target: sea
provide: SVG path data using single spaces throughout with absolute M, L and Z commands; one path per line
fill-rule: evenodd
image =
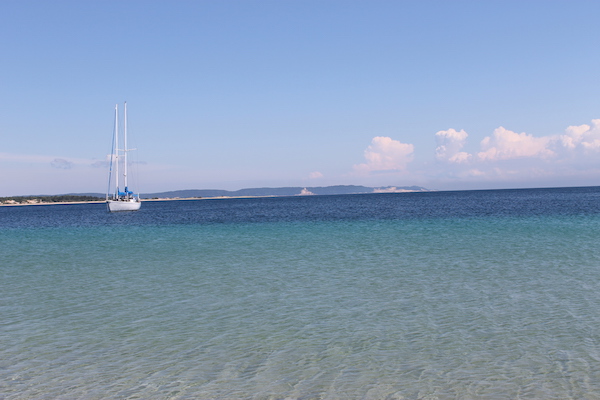
M 0 207 L 0 400 L 43 399 L 313 399 L 600 399 L 600 187 L 571 188 L 432 192 L 262 198 L 146 201 L 138 212 L 108 213 L 104 204 L 41 205 Z

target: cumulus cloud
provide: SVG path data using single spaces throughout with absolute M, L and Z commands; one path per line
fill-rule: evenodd
M 513 184 L 517 182 L 557 182 L 561 180 L 579 184 L 595 184 L 600 173 L 600 119 L 593 119 L 592 123 L 567 127 L 563 134 L 552 134 L 538 137 L 525 133 L 517 133 L 500 126 L 481 141 L 479 151 L 472 154 L 463 151 L 469 136 L 465 131 L 452 129 L 437 132 L 435 136 L 436 142 L 435 159 L 444 163 L 443 167 L 435 170 L 425 170 L 425 174 L 440 180 L 464 181 Z
M 472 170 L 468 170 L 467 173 L 468 176 L 476 177 L 480 177 L 485 175 L 485 172 L 482 171 L 478 169 L 470 169 Z
M 554 138 L 550 136 L 542 137 L 536 137 L 523 133 L 518 133 L 508 130 L 503 127 L 499 127 L 494 131 L 493 135 L 482 139 L 481 146 L 482 151 L 478 153 L 478 158 L 483 161 L 493 161 L 506 160 L 518 158 L 535 157 L 547 158 L 555 154 L 550 148 Z
M 309 179 L 316 179 L 324 177 L 322 176 L 324 175 L 320 172 L 316 171 L 315 172 L 311 172 L 309 175 Z
M 400 170 L 404 170 L 413 159 L 414 145 L 394 140 L 389 137 L 382 137 L 378 136 L 373 138 L 371 143 L 365 151 L 364 156 L 367 162 L 353 166 L 355 170 L 362 172 L 381 171 Z
M 436 149 L 436 160 L 455 163 L 464 163 L 470 160 L 472 154 L 460 151 L 464 145 L 468 136 L 468 134 L 463 130 L 457 131 L 453 129 L 443 131 L 439 131 L 435 134 L 437 146 Z
M 565 130 L 565 134 L 560 136 L 560 143 L 567 149 L 573 150 L 577 149 L 588 150 L 600 150 L 600 119 L 592 120 L 592 126 L 585 124 L 577 126 L 570 126 Z
M 464 152 L 458 152 L 448 159 L 449 162 L 460 163 L 465 163 L 469 161 L 471 159 L 472 155 L 468 153 Z

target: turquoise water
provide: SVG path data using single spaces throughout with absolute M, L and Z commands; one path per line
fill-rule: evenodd
M 138 213 L 108 214 L 102 205 L 0 207 L 0 399 L 600 399 L 600 253 L 597 242 L 600 226 L 600 188 L 573 189 L 370 195 L 146 203 Z

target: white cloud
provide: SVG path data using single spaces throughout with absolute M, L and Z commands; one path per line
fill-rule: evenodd
M 324 175 L 320 172 L 316 171 L 315 172 L 311 172 L 309 175 L 309 179 L 316 179 L 324 177 L 322 176 Z
M 382 137 L 378 136 L 373 138 L 370 146 L 365 150 L 364 155 L 366 163 L 355 165 L 354 169 L 361 172 L 400 170 L 406 169 L 407 164 L 413 160 L 414 145 L 394 140 L 389 137 Z
M 468 136 L 466 132 L 449 129 L 435 134 L 436 143 L 435 156 L 436 160 L 445 162 L 441 168 L 425 170 L 425 175 L 445 185 L 452 181 L 454 185 L 487 185 L 499 187 L 508 186 L 520 187 L 546 185 L 590 185 L 597 184 L 600 173 L 600 119 L 596 119 L 588 124 L 567 127 L 563 134 L 554 134 L 538 137 L 525 133 L 517 133 L 500 126 L 490 135 L 481 141 L 479 152 L 471 154 L 462 151 Z
M 476 177 L 480 177 L 485 175 L 485 172 L 482 171 L 478 169 L 472 169 L 466 172 L 468 176 Z
M 506 160 L 518 158 L 533 157 L 546 158 L 555 154 L 549 147 L 555 138 L 548 136 L 539 138 L 523 133 L 519 134 L 508 130 L 503 127 L 499 127 L 494 131 L 493 135 L 482 139 L 481 146 L 482 151 L 478 153 L 478 158 L 483 161 L 491 161 Z
M 454 129 L 450 129 L 445 131 L 439 131 L 435 134 L 437 146 L 436 149 L 436 160 L 457 163 L 464 163 L 470 160 L 472 154 L 460 151 L 464 145 L 468 136 L 468 134 L 463 130 L 457 131 Z
M 469 161 L 472 157 L 472 155 L 468 153 L 464 152 L 458 152 L 448 159 L 448 161 L 455 163 L 464 163 Z
M 116 162 L 116 156 L 113 154 L 107 154 L 104 160 L 97 160 L 91 163 L 90 165 L 94 168 L 104 168 L 108 169 L 111 163 L 112 161 L 112 163 Z M 131 161 L 128 160 L 128 164 L 132 165 L 131 164 Z
M 565 130 L 565 134 L 560 136 L 560 143 L 567 149 L 573 150 L 577 149 L 588 150 L 600 150 L 600 119 L 592 120 L 592 126 L 585 124 L 577 126 L 570 126 Z

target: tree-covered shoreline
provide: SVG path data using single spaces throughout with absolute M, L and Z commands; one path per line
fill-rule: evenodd
M 49 195 L 47 196 L 20 196 L 0 197 L 0 204 L 29 204 L 52 203 L 86 202 L 97 201 L 102 201 L 106 199 L 94 196 L 76 195 Z

